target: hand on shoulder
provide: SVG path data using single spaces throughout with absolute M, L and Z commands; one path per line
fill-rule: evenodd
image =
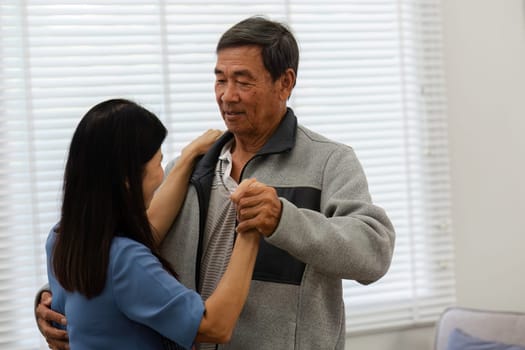
M 182 149 L 181 156 L 185 156 L 196 157 L 207 152 L 210 147 L 216 142 L 218 138 L 224 134 L 224 131 L 216 129 L 209 129 L 192 141 L 186 146 Z

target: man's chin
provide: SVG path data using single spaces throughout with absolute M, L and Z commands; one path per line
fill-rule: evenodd
M 246 118 L 245 119 L 245 114 L 240 113 L 236 114 L 233 114 L 223 113 L 223 118 L 227 125 L 228 124 L 235 124 L 241 122 L 243 122 Z
M 240 131 L 241 128 L 242 130 L 242 125 L 244 121 L 243 122 L 242 118 L 236 117 L 228 118 L 230 117 L 225 117 L 224 120 L 225 125 L 228 130 L 229 131 L 233 133 Z

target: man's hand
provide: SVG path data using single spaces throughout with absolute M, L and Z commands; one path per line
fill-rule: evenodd
M 66 322 L 65 316 L 52 310 L 51 309 L 52 294 L 48 292 L 42 292 L 40 298 L 40 302 L 37 306 L 35 312 L 37 320 L 37 324 L 40 331 L 45 338 L 50 349 L 57 350 L 68 350 L 69 348 L 68 336 L 65 330 L 58 329 L 52 326 L 51 322 L 55 322 L 65 326 Z
M 237 228 L 237 232 L 241 234 L 253 230 L 255 230 L 267 237 L 271 235 L 275 230 L 281 218 L 282 204 L 275 189 L 262 183 L 258 182 L 254 179 L 247 179 L 242 182 L 231 196 L 232 201 L 236 204 L 237 210 L 237 218 L 239 222 Z

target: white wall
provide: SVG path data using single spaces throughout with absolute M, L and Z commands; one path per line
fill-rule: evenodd
M 454 226 L 458 305 L 499 310 L 525 311 L 525 0 L 443 0 L 445 39 L 445 62 L 449 111 L 449 142 L 451 157 L 452 215 Z M 347 339 L 347 349 L 371 350 L 432 349 L 434 327 L 416 329 L 354 337 Z
M 458 302 L 465 306 L 525 311 L 525 90 L 525 0 L 464 0 L 458 1 L 448 0 L 445 7 L 447 42 L 446 46 L 449 106 L 449 124 L 451 159 L 456 254 L 457 290 Z

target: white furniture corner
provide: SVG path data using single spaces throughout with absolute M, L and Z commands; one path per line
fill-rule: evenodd
M 450 307 L 443 312 L 437 324 L 435 342 L 435 350 L 446 350 L 449 334 L 456 328 L 460 329 L 474 337 L 490 341 L 495 341 L 510 344 L 525 346 L 525 313 L 501 311 L 494 311 L 456 307 Z

